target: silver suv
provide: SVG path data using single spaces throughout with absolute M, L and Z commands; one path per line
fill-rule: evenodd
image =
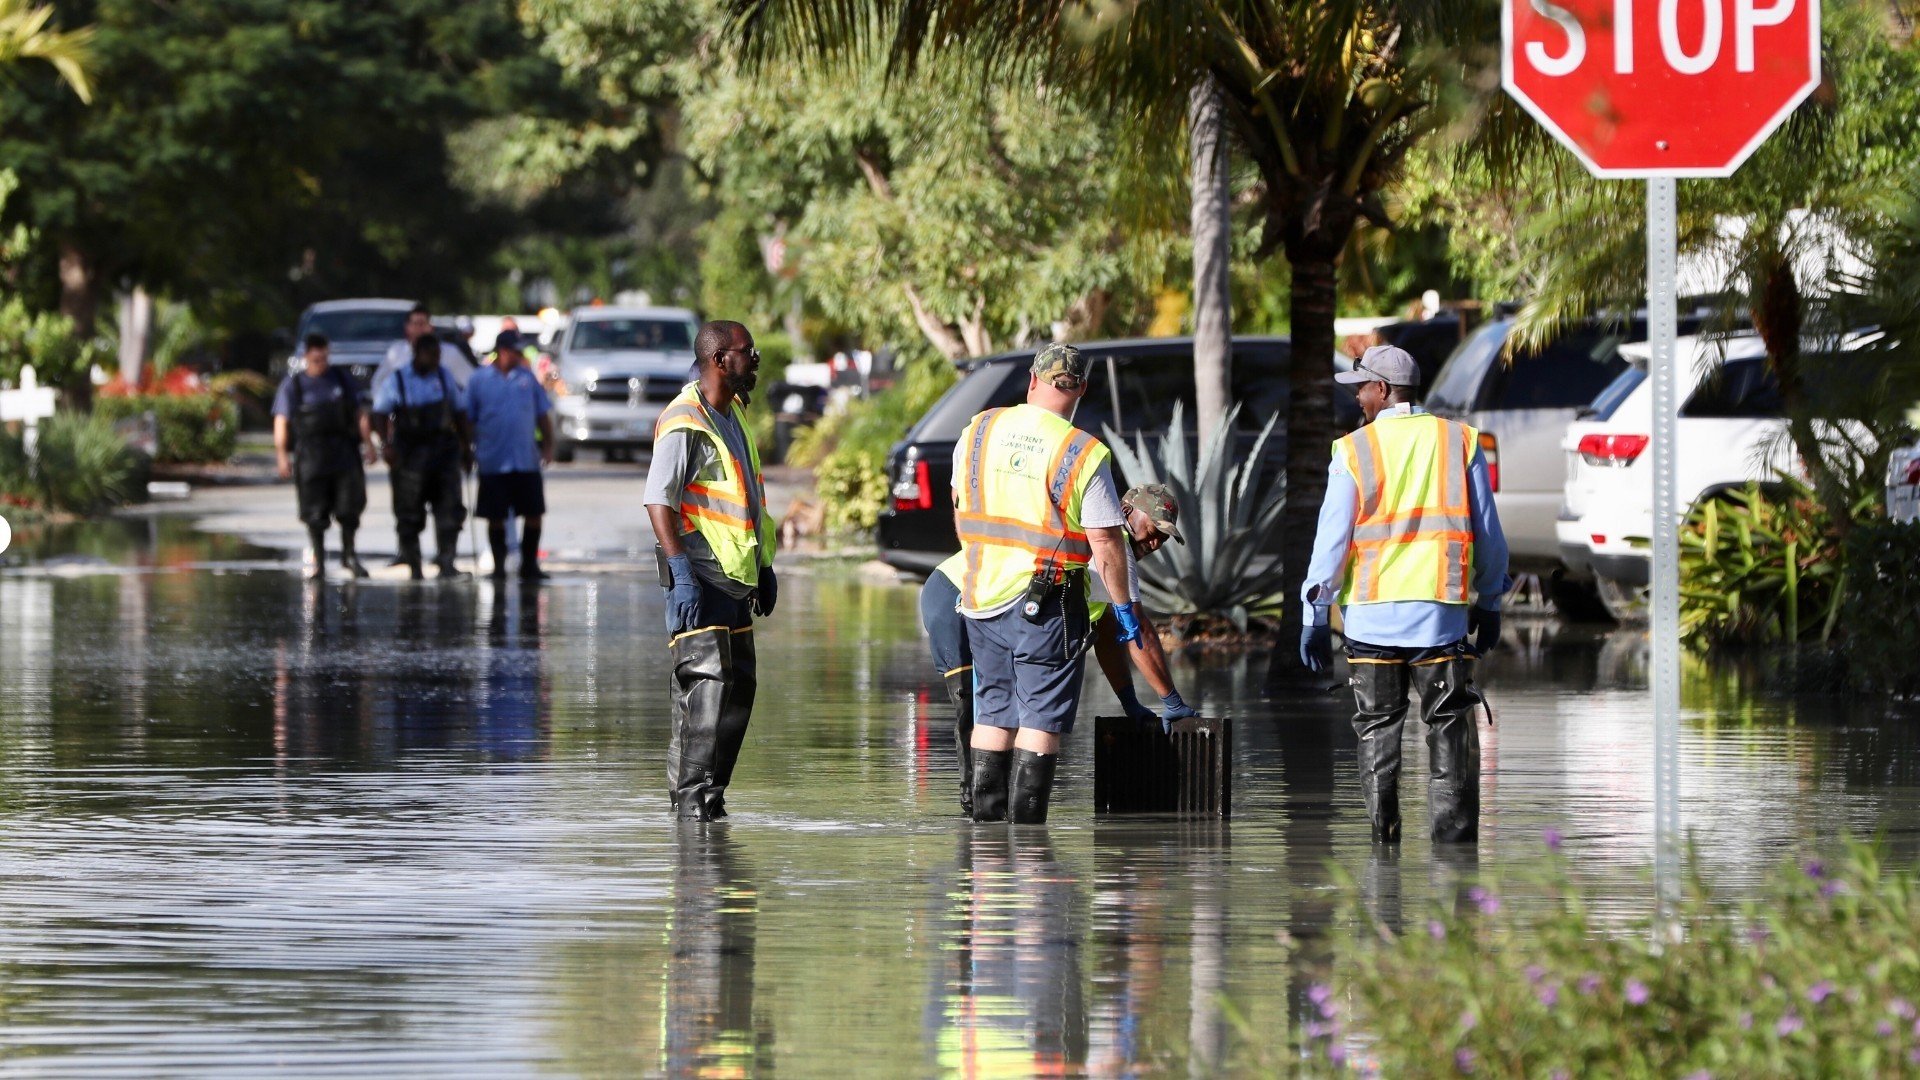
M 557 460 L 569 462 L 580 447 L 599 448 L 610 462 L 629 458 L 633 450 L 651 445 L 655 423 L 662 410 L 694 376 L 693 340 L 699 324 L 692 312 L 684 308 L 630 307 L 584 307 L 573 310 L 558 350 L 556 396 Z

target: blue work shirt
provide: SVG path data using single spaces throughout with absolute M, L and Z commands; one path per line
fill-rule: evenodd
M 1326 625 L 1330 607 L 1345 580 L 1358 500 L 1358 484 L 1348 471 L 1342 454 L 1334 453 L 1311 560 L 1302 592 L 1305 619 L 1308 625 Z M 1394 601 L 1343 606 L 1343 632 L 1348 639 L 1375 645 L 1423 648 L 1450 644 L 1467 636 L 1468 605 L 1426 601 Z M 1472 579 L 1475 606 L 1496 612 L 1511 583 L 1508 573 L 1508 549 L 1495 507 L 1486 458 L 1477 448 L 1468 467 L 1468 501 L 1474 532 Z M 1373 423 L 1388 423 L 1425 412 L 1418 406 L 1410 405 L 1381 411 Z
M 448 372 L 438 369 L 423 375 L 409 365 L 377 385 L 372 412 L 383 415 L 390 414 L 402 406 L 400 391 L 404 382 L 405 397 L 404 406 L 411 407 L 434 404 L 442 400 L 450 387 L 453 395 L 452 405 L 456 411 L 465 412 L 467 408 L 467 396 Z
M 477 471 L 482 475 L 540 471 L 540 453 L 535 437 L 538 419 L 549 412 L 552 404 L 544 388 L 528 368 L 517 365 L 503 374 L 496 364 L 487 364 L 476 371 L 467 388 L 468 412 L 474 426 L 474 449 Z

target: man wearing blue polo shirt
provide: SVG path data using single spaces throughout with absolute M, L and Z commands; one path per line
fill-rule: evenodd
M 526 364 L 521 336 L 514 330 L 502 330 L 498 336 L 492 361 L 475 373 L 468 387 L 469 413 L 475 433 L 475 457 L 480 480 L 475 514 L 487 520 L 495 579 L 505 578 L 508 552 L 508 515 L 518 515 L 523 521 L 519 575 L 523 582 L 536 582 L 546 578 L 537 561 L 545 505 L 541 467 L 551 463 L 555 438 L 548 395 Z

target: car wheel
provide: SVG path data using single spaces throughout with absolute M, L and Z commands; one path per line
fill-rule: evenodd
M 1621 623 L 1645 623 L 1649 617 L 1649 587 L 1616 581 L 1605 577 L 1597 577 L 1596 589 L 1599 600 L 1613 619 Z
M 1563 572 L 1556 572 L 1547 581 L 1547 591 L 1556 613 L 1564 620 L 1576 623 L 1600 623 L 1616 621 L 1600 596 L 1597 584 L 1593 581 L 1571 578 Z

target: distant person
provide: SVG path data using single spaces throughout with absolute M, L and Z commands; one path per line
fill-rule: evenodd
M 962 813 L 973 816 L 971 739 L 974 725 L 974 673 L 964 617 L 959 613 L 960 585 L 966 571 L 966 555 L 958 553 L 943 562 L 929 577 L 921 590 L 920 611 L 935 663 L 955 712 L 955 734 Z M 1089 602 L 1089 616 L 1101 670 L 1128 715 L 1137 720 L 1171 721 L 1197 715 L 1176 690 L 1152 624 L 1143 611 L 1137 612 L 1142 646 L 1127 650 L 1120 640 L 1118 619 L 1111 616 L 1103 584 L 1096 579 L 1090 589 L 1099 598 Z M 1165 486 L 1154 484 L 1131 488 L 1122 499 L 1122 510 L 1130 540 L 1127 556 L 1131 603 L 1138 604 L 1136 560 L 1156 552 L 1168 537 L 1178 540 L 1177 506 Z M 1141 703 L 1132 683 L 1129 661 L 1141 671 L 1166 708 L 1162 715 Z
M 1355 385 L 1365 424 L 1336 442 L 1305 585 L 1301 661 L 1313 673 L 1332 669 L 1329 607 L 1340 603 L 1355 706 L 1362 788 L 1375 843 L 1397 843 L 1401 836 L 1398 789 L 1409 687 L 1420 697 L 1429 750 L 1431 835 L 1436 841 L 1475 841 L 1479 816 L 1480 754 L 1473 710 L 1479 699 L 1472 685 L 1472 661 L 1499 643 L 1500 604 L 1509 585 L 1508 552 L 1476 430 L 1429 414 L 1413 401 L 1422 377 L 1413 356 L 1395 346 L 1372 346 L 1338 382 Z
M 539 566 L 538 553 L 545 507 L 542 468 L 552 462 L 555 440 L 549 397 L 527 365 L 518 331 L 504 329 L 497 337 L 492 361 L 477 372 L 467 388 L 468 412 L 474 435 L 474 456 L 480 480 L 475 513 L 486 521 L 493 560 L 492 575 L 497 579 L 505 578 L 509 547 L 509 516 L 522 518 L 519 575 L 524 582 L 536 582 L 549 577 Z
M 455 565 L 459 537 L 466 513 L 462 495 L 463 472 L 472 466 L 471 434 L 465 393 L 441 365 L 442 352 L 453 351 L 429 333 L 413 340 L 413 361 L 376 388 L 373 410 L 380 419 L 386 442 L 385 458 L 390 467 L 393 508 L 397 525 L 400 559 L 415 580 L 422 578 L 420 537 L 430 508 L 436 527 L 438 577 L 446 578 L 466 577 Z
M 704 323 L 695 339 L 697 382 L 689 383 L 659 416 L 644 499 L 659 546 L 662 586 L 668 590 L 666 620 L 673 663 L 673 728 L 667 761 L 671 805 L 680 820 L 705 820 L 726 817 L 725 793 L 744 742 L 758 684 L 752 616 L 771 616 L 777 600 L 774 523 L 766 507 L 760 464 L 743 406 L 756 382 L 760 356 L 747 329 L 735 321 Z
M 373 389 L 377 393 L 391 375 L 412 363 L 414 355 L 413 346 L 423 337 L 434 337 L 435 333 L 428 308 L 423 304 L 416 304 L 408 314 L 404 329 L 404 339 L 390 345 L 373 378 Z M 443 352 L 442 367 L 462 390 L 468 385 L 475 368 L 456 348 Z
M 347 370 L 330 365 L 330 344 L 325 334 L 311 333 L 304 340 L 305 369 L 288 375 L 279 387 L 272 406 L 274 443 L 281 478 L 294 477 L 300 517 L 307 527 L 314 560 L 308 578 L 317 580 L 325 577 L 325 536 L 330 520 L 338 522 L 341 534 L 341 566 L 355 579 L 369 576 L 357 558 L 355 535 L 367 501 L 363 463 L 370 464 L 375 460 L 366 393 Z

